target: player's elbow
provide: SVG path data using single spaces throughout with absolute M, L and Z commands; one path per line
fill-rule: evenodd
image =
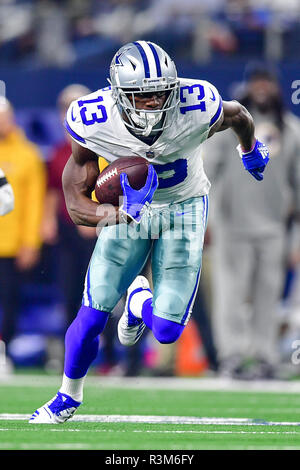
M 73 223 L 77 225 L 82 225 L 82 216 L 78 202 L 77 198 L 73 197 L 69 193 L 65 193 L 65 202 L 67 210 L 68 213 Z
M 82 213 L 81 206 L 79 202 L 80 197 L 79 194 L 75 193 L 72 187 L 68 185 L 64 185 L 64 181 L 63 183 L 63 187 L 65 203 L 67 210 L 68 213 L 73 223 L 77 225 L 84 225 L 82 218 L 83 214 Z
M 80 218 L 74 209 L 68 209 L 68 213 L 72 221 L 75 225 L 82 225 L 81 219 Z
M 232 121 L 233 123 L 233 128 L 236 129 L 254 128 L 254 122 L 252 117 L 250 113 L 245 106 L 238 102 L 235 102 L 237 107 L 237 112 Z
M 84 221 L 83 220 L 83 216 L 81 212 L 78 208 L 75 202 L 70 204 L 67 204 L 67 210 L 70 217 L 72 221 L 75 225 L 85 225 Z

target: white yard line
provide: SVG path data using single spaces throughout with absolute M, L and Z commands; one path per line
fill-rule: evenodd
M 92 443 L 94 444 L 81 443 L 63 444 L 55 443 L 47 444 L 38 442 L 36 443 L 33 442 L 25 444 L 21 444 L 16 447 L 13 443 L 0 442 L 0 449 L 7 450 L 24 450 L 29 451 L 31 450 L 36 451 L 37 449 L 42 450 L 60 451 L 61 450 L 93 450 L 91 451 L 100 450 L 106 452 L 116 452 L 120 453 L 123 450 L 128 451 L 128 445 L 124 444 L 124 446 L 119 445 L 117 452 L 114 448 L 110 449 L 103 449 L 103 445 Z M 299 450 L 299 446 L 267 446 L 263 445 L 259 446 L 253 446 L 245 444 L 243 445 L 239 445 L 235 444 L 230 447 L 230 450 L 277 450 Z M 208 446 L 206 449 L 216 450 L 219 447 L 212 446 L 214 447 Z M 193 447 L 187 447 L 186 450 L 194 451 L 198 449 Z M 153 449 L 153 455 L 163 451 Z M 172 452 L 176 455 L 176 448 L 172 448 Z M 144 449 L 142 448 L 139 450 L 149 450 L 148 445 Z M 111 458 L 109 454 L 107 458 Z
M 300 426 L 300 422 L 292 422 L 282 421 L 284 422 L 255 420 L 246 418 L 225 418 L 203 417 L 170 416 L 135 415 L 82 415 L 78 414 L 73 417 L 71 423 L 79 422 L 110 423 L 160 424 L 187 425 L 226 425 L 231 426 L 235 425 L 242 426 Z M 23 414 L 0 414 L 0 421 L 5 421 L 28 420 L 31 415 Z
M 63 428 L 59 429 L 49 429 L 49 432 L 62 432 L 66 433 L 70 432 L 99 433 L 136 433 L 159 434 L 255 434 L 260 435 L 264 434 L 277 435 L 300 435 L 297 431 L 246 431 L 239 430 L 237 431 L 231 430 L 178 430 L 126 430 L 98 429 L 88 430 L 78 429 Z M 28 431 L 28 427 L 15 429 L 14 428 L 13 432 L 21 432 Z M 8 428 L 0 428 L 0 432 L 5 432 L 12 430 Z M 32 430 L 40 432 L 41 428 L 35 428 Z

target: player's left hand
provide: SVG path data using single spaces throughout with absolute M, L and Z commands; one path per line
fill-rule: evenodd
M 131 219 L 138 223 L 140 222 L 141 218 L 141 211 L 146 204 L 151 204 L 155 192 L 158 186 L 158 178 L 153 166 L 154 165 L 149 165 L 147 179 L 145 184 L 140 190 L 135 190 L 130 186 L 127 175 L 125 173 L 121 173 L 120 178 L 121 185 L 124 197 L 123 199 L 123 203 L 119 210 Z
M 255 143 L 251 150 L 247 152 L 243 151 L 240 145 L 237 148 L 245 168 L 255 179 L 259 181 L 263 180 L 263 173 L 267 164 L 269 160 L 269 152 L 267 147 L 262 143 L 257 138 Z

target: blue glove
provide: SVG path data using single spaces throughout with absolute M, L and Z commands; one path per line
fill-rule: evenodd
M 248 152 L 243 151 L 240 145 L 237 148 L 242 159 L 243 164 L 245 168 L 253 177 L 259 181 L 263 180 L 263 173 L 267 164 L 269 160 L 269 152 L 266 146 L 261 141 L 256 140 L 254 147 Z
M 130 186 L 127 175 L 125 173 L 121 173 L 120 178 L 121 185 L 124 197 L 123 199 L 123 203 L 119 210 L 124 214 L 129 217 L 136 222 L 139 223 L 141 219 L 141 211 L 144 206 L 148 205 L 152 202 L 154 193 L 158 186 L 158 178 L 153 166 L 154 165 L 149 165 L 147 179 L 145 184 L 140 190 L 135 190 Z

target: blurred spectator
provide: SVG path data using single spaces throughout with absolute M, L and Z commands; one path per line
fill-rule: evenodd
M 0 105 L 0 166 L 5 173 L 13 189 L 15 201 L 15 206 L 13 211 L 0 218 L 0 301 L 2 314 L 1 337 L 7 346 L 16 333 L 20 302 L 20 286 L 22 282 L 24 273 L 30 271 L 37 263 L 39 259 L 41 243 L 40 230 L 43 208 L 45 188 L 45 169 L 38 150 L 25 136 L 15 123 L 13 107 L 5 98 L 1 98 Z
M 259 183 L 244 172 L 235 148 L 237 144 L 230 133 L 214 136 L 213 141 L 208 140 L 205 147 L 205 167 L 208 175 L 213 184 L 211 198 L 214 209 L 210 218 L 213 243 L 212 272 L 213 288 L 213 317 L 216 342 L 221 362 L 221 372 L 225 375 L 242 378 L 272 378 L 276 373 L 276 366 L 278 359 L 278 307 L 282 292 L 286 263 L 286 236 L 287 222 L 293 209 L 298 215 L 300 211 L 300 123 L 299 119 L 286 110 L 282 101 L 280 86 L 276 77 L 269 68 L 258 66 L 249 71 L 243 96 L 237 97 L 252 114 L 256 127 L 256 136 L 269 146 L 271 162 L 265 174 L 264 181 Z M 249 366 L 244 362 L 250 358 Z
M 144 0 L 96 0 L 89 2 L 89 6 L 85 11 L 81 13 L 77 9 L 77 14 L 71 13 L 72 21 L 72 41 L 77 64 L 89 64 L 93 65 L 97 62 L 110 62 L 111 58 L 115 51 L 125 43 L 135 39 L 140 29 L 141 23 L 138 18 L 138 13 L 143 10 L 147 2 Z
M 96 232 L 95 228 L 79 226 L 74 225 L 70 218 L 66 208 L 62 186 L 62 173 L 66 163 L 72 153 L 70 137 L 65 133 L 65 140 L 53 149 L 53 153 L 50 158 L 48 172 L 48 187 L 46 196 L 44 216 L 42 227 L 42 234 L 44 242 L 48 245 L 58 245 L 58 255 L 57 272 L 59 285 L 64 296 L 66 315 L 66 327 L 70 324 L 76 315 L 82 298 L 82 291 L 84 283 L 84 279 L 89 261 L 93 250 L 96 239 Z M 66 111 L 73 100 L 90 93 L 89 89 L 82 85 L 76 84 L 72 84 L 63 89 L 58 98 L 57 105 L 61 121 L 63 121 Z
M 210 56 L 209 34 L 210 23 L 208 14 L 209 4 L 213 11 L 223 0 L 216 0 L 212 2 L 192 0 L 188 0 L 184 2 L 177 0 L 153 0 L 147 9 L 137 14 L 135 24 L 135 34 L 141 37 L 151 38 L 151 41 L 159 44 L 167 49 L 172 56 L 183 57 L 186 59 L 205 60 Z
M 151 39 L 165 47 L 175 58 L 182 57 L 198 62 L 224 56 L 247 57 L 255 55 L 282 58 L 287 50 L 294 58 L 298 57 L 299 47 L 299 14 L 300 6 L 298 0 L 277 1 L 243 0 L 188 0 L 184 2 L 178 0 L 71 0 L 8 0 L 0 2 L 0 64 L 19 63 L 31 66 L 49 66 L 64 67 L 74 64 L 92 64 L 96 61 L 108 61 L 112 53 L 124 43 L 137 39 Z
M 22 2 L 22 3 L 13 0 L 9 1 L 4 1 L 0 2 L 0 58 L 2 63 L 11 62 L 21 60 L 34 48 L 34 38 L 32 37 L 33 27 L 33 16 L 34 6 L 32 1 Z
M 39 0 L 35 7 L 33 20 L 35 36 L 37 58 L 40 64 L 51 66 L 65 67 L 71 64 L 74 60 L 74 55 L 72 46 L 70 40 L 70 16 L 67 14 L 66 1 L 50 0 Z
M 130 41 L 135 34 L 136 24 L 135 18 L 137 13 L 141 10 L 145 3 L 145 2 L 137 0 L 110 0 L 103 2 L 96 2 L 93 9 L 95 14 L 94 25 L 95 30 L 99 34 L 103 35 L 104 37 L 116 39 L 122 44 Z

